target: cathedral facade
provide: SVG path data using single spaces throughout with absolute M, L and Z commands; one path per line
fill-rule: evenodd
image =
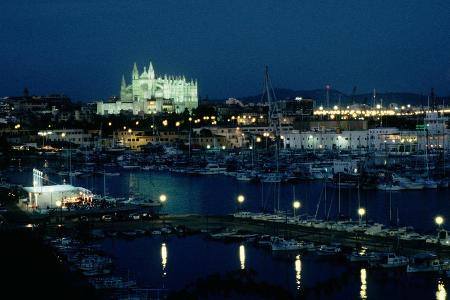
M 166 112 L 171 112 L 182 113 L 187 109 L 190 111 L 198 106 L 198 86 L 196 80 L 188 80 L 183 76 L 166 76 L 156 77 L 151 61 L 148 68 L 144 66 L 143 72 L 140 73 L 135 62 L 133 69 L 131 82 L 128 86 L 123 75 L 120 90 L 120 100 L 115 100 L 111 102 L 97 102 L 97 114 L 103 115 L 112 114 L 118 114 L 122 111 L 130 111 L 134 114 L 142 113 L 147 114 Z

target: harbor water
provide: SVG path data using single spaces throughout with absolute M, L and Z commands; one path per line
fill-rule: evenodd
M 227 243 L 206 239 L 202 234 L 183 238 L 175 237 L 143 237 L 132 240 L 114 239 L 105 239 L 102 243 L 102 248 L 114 258 L 117 273 L 137 281 L 139 286 L 153 288 L 165 288 L 171 291 L 179 291 L 189 286 L 196 286 L 199 279 L 206 280 L 216 274 L 226 274 L 244 270 L 251 273 L 255 281 L 261 283 L 266 282 L 289 292 L 290 294 L 312 299 L 442 299 L 447 299 L 448 280 L 428 274 L 408 274 L 403 270 L 372 269 L 363 266 L 350 264 L 344 260 L 321 257 L 311 253 L 301 254 L 287 254 L 273 255 L 270 250 L 257 247 L 253 244 Z M 255 294 L 250 292 L 244 296 L 233 295 L 237 299 L 258 299 Z M 220 289 L 211 295 L 207 299 L 223 299 Z

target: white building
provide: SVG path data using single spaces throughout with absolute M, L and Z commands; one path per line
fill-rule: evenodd
M 183 76 L 169 76 L 165 75 L 160 77 L 156 76 L 152 63 L 150 62 L 148 69 L 145 67 L 140 75 L 135 62 L 132 73 L 132 80 L 130 85 L 127 85 L 123 75 L 122 80 L 120 94 L 120 101 L 108 102 L 97 102 L 97 114 L 103 115 L 114 114 L 119 114 L 122 110 L 131 112 L 136 115 L 140 113 L 148 114 L 162 112 L 171 112 L 182 113 L 186 109 L 191 111 L 198 106 L 198 87 L 197 80 L 188 80 Z
M 354 150 L 367 151 L 369 143 L 368 131 L 365 130 L 361 131 L 345 131 L 341 132 L 331 131 L 315 131 L 301 132 L 294 130 L 283 133 L 284 148 L 311 150 Z
M 424 124 L 419 124 L 416 130 L 412 130 L 402 131 L 397 128 L 375 128 L 367 130 L 353 131 L 314 131 L 300 132 L 295 130 L 287 131 L 283 133 L 285 148 L 310 150 L 341 150 L 378 151 L 388 153 L 392 155 L 407 155 L 420 151 L 440 149 L 450 150 L 450 142 L 449 140 L 450 130 L 446 128 L 446 118 L 438 115 L 436 112 L 426 113 L 424 120 Z
M 79 202 L 90 203 L 92 200 L 93 196 L 92 192 L 82 187 L 77 187 L 65 184 L 61 185 L 44 185 L 44 180 L 47 180 L 45 175 L 40 170 L 33 169 L 33 186 L 23 188 L 28 194 L 28 199 L 22 199 L 23 204 L 28 208 L 44 213 L 49 209 L 60 207 L 62 209 L 67 205 L 71 203 L 81 203 Z
M 55 130 L 47 131 L 45 137 L 43 137 L 46 141 L 55 142 L 70 142 L 77 145 L 84 146 L 91 146 L 95 145 L 98 141 L 98 134 L 93 134 L 92 132 L 88 132 L 82 129 L 57 129 Z

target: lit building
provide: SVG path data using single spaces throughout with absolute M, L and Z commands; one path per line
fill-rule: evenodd
M 115 99 L 111 102 L 97 102 L 97 114 L 103 115 L 114 114 L 118 114 L 122 111 L 131 111 L 135 116 L 139 113 L 149 114 L 163 112 L 171 112 L 182 113 L 187 109 L 190 111 L 198 106 L 198 86 L 196 80 L 188 80 L 183 76 L 169 76 L 165 75 L 160 77 L 156 76 L 152 63 L 150 62 L 148 69 L 145 67 L 140 75 L 136 63 L 133 68 L 131 85 L 127 85 L 124 76 L 122 79 L 120 93 L 120 100 Z
M 48 181 L 48 180 L 44 173 L 36 169 L 33 169 L 33 186 L 23 188 L 28 195 L 28 198 L 21 199 L 21 203 L 28 209 L 33 209 L 33 211 L 37 211 L 43 213 L 47 212 L 47 209 L 58 208 L 58 204 L 61 209 L 68 205 L 78 203 L 89 203 L 92 201 L 93 195 L 91 191 L 82 187 L 76 187 L 68 184 L 56 185 L 44 185 L 44 181 Z

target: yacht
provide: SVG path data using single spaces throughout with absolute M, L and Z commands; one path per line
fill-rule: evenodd
M 205 168 L 199 172 L 200 174 L 205 175 L 214 175 L 223 174 L 226 172 L 226 168 L 224 167 L 220 167 L 218 164 L 214 163 L 208 163 Z
M 403 267 L 407 266 L 409 261 L 407 257 L 403 256 L 397 256 L 396 254 L 392 253 L 388 253 L 384 258 L 382 262 L 379 265 L 380 267 L 385 268 L 396 268 Z
M 271 248 L 272 246 L 272 251 L 297 251 L 302 249 L 302 244 L 293 239 L 287 240 L 281 239 L 279 239 L 272 242 Z
M 280 183 L 282 180 L 282 175 L 278 173 L 269 173 L 261 176 L 261 182 L 266 183 Z
M 404 189 L 403 187 L 395 183 L 382 183 L 377 185 L 377 189 L 387 191 L 399 191 Z
M 438 272 L 450 270 L 450 266 L 449 261 L 445 260 L 441 260 L 433 253 L 426 252 L 424 253 L 420 253 L 412 257 L 411 261 L 407 267 L 407 273 L 430 272 Z
M 358 251 L 354 251 L 347 257 L 350 262 L 369 262 L 376 261 L 379 259 L 379 255 L 376 254 L 378 253 L 372 252 L 367 252 L 367 248 L 363 248 Z
M 339 244 L 333 243 L 335 244 L 327 245 L 321 245 L 318 250 L 318 255 L 321 255 L 328 256 L 340 254 L 342 251 Z

